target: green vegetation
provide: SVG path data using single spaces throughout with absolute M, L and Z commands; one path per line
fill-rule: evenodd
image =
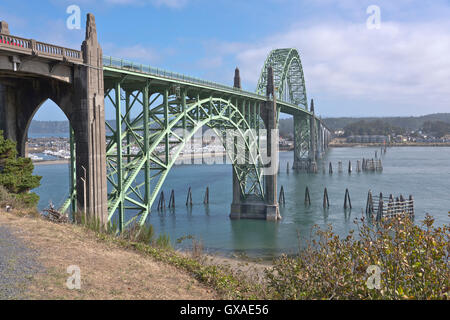
M 441 113 L 439 114 L 434 114 L 417 117 L 374 117 L 352 118 L 348 117 L 334 118 L 323 118 L 324 123 L 333 131 L 343 129 L 347 126 L 361 121 L 372 122 L 378 120 L 389 125 L 411 131 L 416 131 L 424 128 L 427 121 L 435 122 L 439 121 L 445 123 L 450 124 L 450 113 Z M 293 130 L 293 121 L 292 117 L 287 119 L 280 119 L 280 134 L 284 137 L 292 136 Z
M 385 135 L 383 136 L 392 135 L 400 135 L 405 133 L 405 130 L 402 128 L 394 126 L 388 123 L 381 120 L 369 121 L 362 120 L 357 122 L 349 124 L 344 127 L 344 135 L 345 137 L 357 135 L 363 136 L 364 135 Z
M 283 257 L 275 262 L 274 270 L 267 272 L 268 281 L 268 291 L 274 299 L 449 299 L 449 278 L 450 228 L 446 226 L 439 228 L 433 227 L 434 220 L 428 215 L 420 228 L 408 218 L 391 219 L 373 228 L 366 222 L 359 225 L 359 238 L 355 239 L 353 233 L 343 240 L 333 234 L 331 227 L 325 231 L 317 231 L 318 240 L 313 242 L 296 257 Z M 378 266 L 381 271 L 379 289 L 370 289 L 367 285 L 369 266 Z
M 35 207 L 39 200 L 39 196 L 29 191 L 40 186 L 40 181 L 42 177 L 33 175 L 34 166 L 31 159 L 27 158 L 22 158 L 17 156 L 16 143 L 8 139 L 4 139 L 2 131 L 0 129 L 0 185 L 2 186 L 21 203 L 27 207 Z
M 431 135 L 435 137 L 440 138 L 444 137 L 446 135 L 450 135 L 450 123 L 445 122 L 441 121 L 425 121 L 422 128 L 423 133 Z
M 437 114 L 432 114 L 423 116 L 415 117 L 372 117 L 352 118 L 348 117 L 332 118 L 325 118 L 323 119 L 326 125 L 333 130 L 343 129 L 347 125 L 363 120 L 370 122 L 371 121 L 380 120 L 389 124 L 393 126 L 402 128 L 407 130 L 411 130 L 415 131 L 421 129 L 425 121 L 442 121 L 450 124 L 450 113 L 439 113 Z

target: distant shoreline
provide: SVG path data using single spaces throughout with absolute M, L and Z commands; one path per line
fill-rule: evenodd
M 69 164 L 69 160 L 45 160 L 43 161 L 35 161 L 32 163 L 36 166 L 37 165 L 52 165 L 65 164 Z
M 387 145 L 387 147 L 450 147 L 450 143 L 395 143 L 393 144 Z M 334 144 L 331 144 L 328 146 L 336 148 L 351 147 L 384 147 L 384 144 L 376 143 L 370 144 L 372 143 L 338 143 Z

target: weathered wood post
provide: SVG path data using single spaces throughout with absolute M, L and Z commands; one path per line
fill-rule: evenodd
M 186 205 L 186 206 L 190 206 L 188 205 L 192 206 L 193 205 L 192 196 L 192 192 L 191 187 L 189 187 L 187 196 Z
M 324 209 L 328 209 L 330 206 L 329 198 L 328 195 L 327 188 L 325 188 L 324 191 L 323 205 Z
M 366 214 L 368 214 L 372 215 L 374 211 L 373 197 L 372 194 L 371 190 L 369 190 L 367 199 L 366 210 Z
M 166 204 L 164 195 L 164 191 L 162 191 L 160 195 L 160 197 L 158 205 L 158 210 L 162 210 L 166 208 Z
M 394 198 L 392 194 L 390 194 L 389 199 L 387 211 L 388 216 L 393 215 L 394 205 Z
M 279 198 L 279 204 L 282 204 L 284 207 L 286 203 L 285 198 L 284 186 L 281 186 L 281 188 Z
M 409 213 L 410 215 L 414 215 L 415 214 L 414 211 L 414 200 L 412 195 L 410 195 L 409 198 Z
M 343 166 L 342 161 L 339 161 L 338 164 L 338 172 L 341 173 L 343 172 Z
M 352 207 L 349 191 L 347 187 L 345 194 L 344 205 L 344 209 L 350 208 L 351 210 L 352 208 Z
M 305 194 L 305 204 L 306 206 L 310 206 L 311 204 L 310 194 L 309 189 L 310 188 L 306 187 Z
M 383 212 L 384 206 L 383 199 L 381 196 L 379 203 L 377 217 L 377 221 L 381 221 L 381 220 L 383 216 Z
M 333 169 L 332 162 L 330 162 L 329 165 L 329 174 L 333 174 Z
M 360 173 L 361 171 L 361 161 L 359 160 L 357 160 L 357 172 Z
M 287 162 L 287 166 L 286 171 L 288 175 L 290 172 L 290 164 L 291 163 Z
M 172 189 L 171 194 L 169 201 L 169 208 L 175 208 L 175 191 L 173 190 Z
M 402 193 L 400 196 L 400 213 L 402 214 L 406 214 L 406 208 L 405 197 L 404 199 Z
M 207 187 L 206 190 L 204 200 L 204 204 L 207 205 L 209 204 L 209 187 Z
M 349 161 L 348 169 L 348 173 L 352 173 L 352 163 L 353 162 Z

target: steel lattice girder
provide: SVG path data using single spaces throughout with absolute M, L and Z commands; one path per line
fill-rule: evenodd
M 218 137 L 223 137 L 227 129 L 233 129 L 241 139 L 237 148 L 245 150 L 240 156 L 244 155 L 245 164 L 239 164 L 238 155 L 226 148 L 240 183 L 243 199 L 251 195 L 264 199 L 262 168 L 262 161 L 259 151 L 259 142 L 256 129 L 260 128 L 261 122 L 254 112 L 259 107 L 255 101 L 243 100 L 232 103 L 231 99 L 211 96 L 207 97 L 200 96 L 200 91 L 174 90 L 169 86 L 153 86 L 147 81 L 144 85 L 128 84 L 124 78 L 115 82 L 105 93 L 105 99 L 109 99 L 116 112 L 115 128 L 107 122 L 107 126 L 112 133 L 107 138 L 107 161 L 108 169 L 107 176 L 110 188 L 108 192 L 109 222 L 117 215 L 120 231 L 138 218 L 140 225 L 144 224 L 154 202 L 170 170 L 177 160 L 180 153 L 196 132 L 206 126 L 215 130 Z M 138 112 L 138 116 L 131 120 L 132 111 Z M 144 170 L 144 179 L 138 176 Z M 183 129 L 183 135 L 178 131 Z M 121 107 L 125 101 L 125 108 Z
M 291 103 L 300 106 L 307 111 L 308 107 L 308 102 L 306 92 L 306 88 L 302 64 L 298 51 L 295 49 L 276 49 L 271 52 L 266 60 L 259 79 L 257 87 L 257 94 L 264 95 L 266 94 L 267 77 L 267 70 L 270 65 L 273 69 L 275 86 L 277 93 L 277 99 Z
M 309 152 L 311 148 L 310 129 L 309 131 L 310 125 L 310 117 L 305 115 L 294 115 L 294 137 L 295 141 L 294 158 L 296 160 L 307 160 L 309 157 Z

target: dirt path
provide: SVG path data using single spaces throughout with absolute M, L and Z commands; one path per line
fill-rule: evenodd
M 8 229 L 9 237 L 5 231 L 6 238 L 16 239 L 25 245 L 29 251 L 24 257 L 32 256 L 31 252 L 35 253 L 37 267 L 26 273 L 25 279 L 31 279 L 24 290 L 24 298 L 31 299 L 146 299 L 153 300 L 194 299 L 205 300 L 218 298 L 214 291 L 201 284 L 188 274 L 173 267 L 156 261 L 137 252 L 126 250 L 115 245 L 98 241 L 94 234 L 79 227 L 68 225 L 58 225 L 36 218 L 19 217 L 8 213 L 0 212 L 0 233 Z M 67 272 L 68 266 L 78 266 L 81 271 L 81 290 L 69 290 L 66 285 L 67 278 L 71 276 Z M 6 242 L 0 241 L 0 252 L 6 248 Z M 9 277 L 7 281 L 15 282 L 14 278 Z M 0 278 L 6 279 L 0 271 Z M 0 279 L 1 286 L 4 280 Z M 21 272 L 18 268 L 16 274 Z M 16 249 L 17 245 L 11 245 Z M 22 265 L 22 261 L 16 265 Z

